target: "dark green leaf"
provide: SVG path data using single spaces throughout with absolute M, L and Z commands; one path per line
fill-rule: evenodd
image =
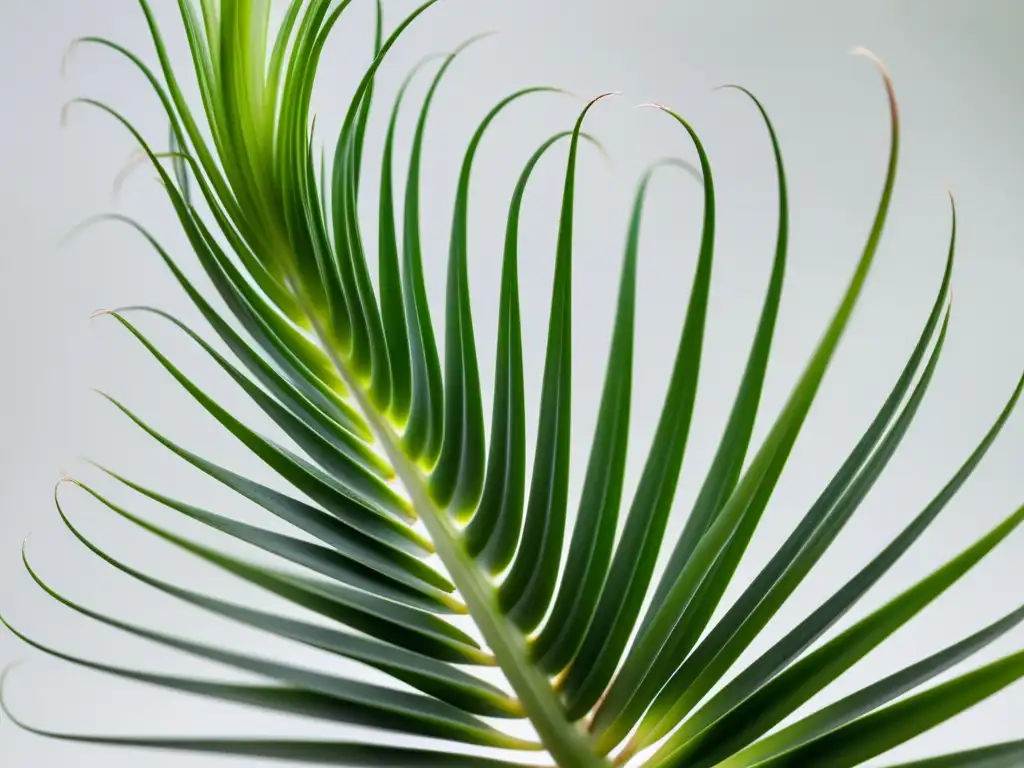
M 858 765 L 928 730 L 1005 688 L 1024 676 L 1024 651 L 1021 651 L 854 721 L 794 750 L 759 764 L 763 768 L 845 768 Z M 1024 750 L 1018 742 L 911 764 L 902 768 L 1011 768 L 1017 765 Z
M 436 571 L 407 552 L 405 548 L 399 548 L 365 534 L 345 522 L 346 514 L 330 515 L 302 501 L 281 493 L 208 461 L 174 443 L 153 429 L 115 400 L 107 398 L 123 413 L 148 434 L 181 458 L 274 515 L 317 538 L 351 559 L 398 580 L 402 580 L 402 571 L 415 576 L 418 580 L 449 592 L 454 591 L 454 586 Z M 424 550 L 416 548 L 413 553 L 422 554 Z M 396 542 L 401 546 L 405 539 Z
M 637 190 L 627 239 L 611 347 L 599 414 L 565 571 L 554 607 L 543 629 L 532 644 L 531 652 L 539 665 L 552 674 L 560 672 L 577 652 L 592 619 L 610 563 L 620 504 L 627 451 L 632 379 L 637 259 L 643 206 L 650 180 L 658 167 L 675 161 L 656 162 L 643 176 Z
M 165 593 L 224 618 L 340 656 L 367 664 L 383 671 L 425 693 L 475 714 L 503 718 L 521 716 L 521 709 L 517 702 L 495 688 L 447 663 L 373 639 L 340 632 L 334 629 L 263 612 L 175 586 L 130 568 L 106 555 L 106 560 L 130 576 Z M 47 653 L 81 665 L 97 668 L 95 663 L 47 648 L 11 628 L 22 640 Z
M 508 736 L 459 709 L 432 698 L 316 672 L 196 642 L 122 621 L 85 607 L 63 596 L 47 585 L 31 567 L 26 558 L 25 565 L 33 579 L 52 597 L 66 606 L 87 617 L 130 634 L 193 656 L 279 681 L 295 688 L 320 695 L 319 700 L 334 699 L 352 712 L 347 720 L 378 727 L 490 746 L 524 749 L 535 748 L 535 744 Z M 341 715 L 342 707 L 337 707 L 336 712 Z
M 444 424 L 444 395 L 442 375 L 428 302 L 423 272 L 419 212 L 421 158 L 427 120 L 434 97 L 445 75 L 460 53 L 480 38 L 475 36 L 460 46 L 444 60 L 427 93 L 416 125 L 405 189 L 402 284 L 404 290 L 405 314 L 412 357 L 412 395 L 411 408 L 403 436 L 403 446 L 407 453 L 428 469 L 434 465 L 441 449 Z
M 832 543 L 890 461 L 912 423 L 928 389 L 943 346 L 949 313 L 925 370 L 909 401 L 893 423 L 893 418 L 909 388 L 943 312 L 952 273 L 955 239 L 955 223 L 945 271 L 928 320 L 895 386 L 855 448 L 792 534 L 711 632 L 691 655 L 686 656 L 704 625 L 701 621 L 666 657 L 659 675 L 653 668 L 634 697 L 627 712 L 616 717 L 615 727 L 604 736 L 604 747 L 617 742 L 651 700 L 639 693 L 662 688 L 631 742 L 634 746 L 648 745 L 667 733 L 713 686 L 766 625 Z M 703 607 L 709 608 L 716 601 L 704 600 Z M 675 669 L 666 685 L 664 676 Z M 731 553 L 728 547 L 720 561 Z M 889 422 L 893 425 L 882 439 Z M 706 578 L 702 590 L 710 583 Z
M 398 578 L 394 578 L 346 556 L 336 550 L 237 521 L 171 498 L 135 483 L 114 472 L 101 467 L 105 472 L 134 490 L 189 518 L 251 545 L 327 577 L 398 602 L 425 610 L 439 613 L 466 612 L 465 606 L 440 589 L 425 585 L 413 576 L 402 573 Z
M 959 555 L 888 603 L 767 682 L 718 719 L 711 720 L 714 712 L 721 710 L 715 697 L 709 706 L 701 710 L 666 742 L 655 759 L 666 757 L 671 765 L 705 768 L 715 765 L 763 734 L 856 663 L 948 589 L 1009 535 L 1024 521 L 1023 507 Z M 723 699 L 729 701 L 733 692 Z
M 560 684 L 571 719 L 581 718 L 592 708 L 606 689 L 626 647 L 652 576 L 680 473 L 696 394 L 713 262 L 715 227 L 715 195 L 710 163 L 697 134 L 683 118 L 668 112 L 685 128 L 698 153 L 704 190 L 704 212 L 700 249 L 690 300 L 662 413 L 608 576 L 604 583 L 594 616 L 576 656 Z
M 492 660 L 469 636 L 435 615 L 395 603 L 370 593 L 350 588 L 336 582 L 328 582 L 265 568 L 223 553 L 214 548 L 197 544 L 133 515 L 80 482 L 76 484 L 121 517 L 142 529 L 237 577 L 327 618 L 408 649 L 446 660 L 489 664 Z M 93 552 L 116 567 L 121 567 L 75 528 L 62 510 L 58 500 L 57 507 L 62 519 L 74 535 Z
M 666 743 L 665 751 L 683 744 L 691 737 L 702 731 L 764 686 L 845 614 L 888 570 L 924 532 L 977 467 L 1008 419 L 1020 397 L 1024 383 L 1023 375 L 999 417 L 973 452 L 953 477 L 917 517 L 878 555 L 823 604 L 722 689 L 675 732 Z
M 570 450 L 572 300 L 572 258 L 576 168 L 580 133 L 585 116 L 597 101 L 611 94 L 604 94 L 590 101 L 581 112 L 575 125 L 567 163 L 559 225 L 555 268 L 534 465 L 523 533 L 516 558 L 498 593 L 499 606 L 524 631 L 530 631 L 539 624 L 550 606 L 561 561 L 567 499 Z
M 690 629 L 678 623 L 678 618 L 697 595 L 706 578 L 715 571 L 719 556 L 726 548 L 737 547 L 730 556 L 737 558 L 742 555 L 774 489 L 861 293 L 875 256 L 888 213 L 895 181 L 899 143 L 899 122 L 894 93 L 887 73 L 882 70 L 890 106 L 891 150 L 886 178 L 875 219 L 862 255 L 841 302 L 816 349 L 783 409 L 736 488 L 707 531 L 671 587 L 659 612 L 652 620 L 645 634 L 638 639 L 618 674 L 616 682 L 628 691 L 634 689 L 655 664 L 664 663 L 663 655 L 670 656 Z M 722 580 L 731 578 L 731 572 L 721 572 Z
M 394 470 L 368 443 L 328 418 L 286 380 L 226 326 L 222 337 L 233 338 L 232 349 L 238 357 L 250 361 L 250 369 L 261 370 L 260 379 L 277 399 L 270 398 L 188 326 L 170 314 L 158 309 L 143 306 L 121 308 L 110 313 L 121 321 L 124 314 L 133 311 L 142 311 L 155 314 L 168 320 L 184 332 L 204 350 L 250 397 L 262 410 L 312 458 L 322 467 L 336 477 L 355 476 L 354 485 L 394 478 Z
M 848 723 L 917 687 L 969 657 L 1020 624 L 1024 617 L 1024 606 L 957 643 L 850 695 L 761 740 L 719 764 L 721 768 L 745 768 L 773 756 L 790 750 Z
M 408 330 L 406 324 L 394 209 L 393 160 L 395 135 L 400 108 L 406 92 L 413 78 L 425 64 L 438 58 L 433 55 L 419 63 L 405 79 L 399 89 L 388 126 L 382 160 L 378 218 L 378 277 L 381 312 L 389 356 L 392 379 L 392 395 L 390 405 L 390 417 L 403 428 L 409 417 L 412 398 L 412 373 Z
M 783 160 L 774 128 L 761 102 L 746 89 L 738 88 L 753 100 L 765 123 L 773 150 L 777 173 L 779 219 L 775 253 L 768 287 L 756 332 L 739 389 L 723 435 L 709 470 L 682 532 L 671 554 L 637 634 L 642 635 L 653 617 L 661 607 L 673 581 L 689 559 L 700 538 L 714 520 L 738 481 L 753 429 L 768 363 L 774 330 L 780 304 L 787 259 L 789 226 L 788 219 L 788 195 Z
M 395 518 L 400 510 L 407 519 L 411 516 L 407 503 L 381 482 L 375 490 L 373 485 L 353 488 L 346 484 L 347 480 L 329 474 L 258 434 L 243 424 L 190 380 L 128 323 L 121 318 L 123 323 L 207 412 L 256 455 L 298 488 L 320 503 L 337 505 L 341 499 L 349 513 L 351 524 L 370 535 L 390 543 L 403 538 L 418 544 L 419 534 Z
M 20 728 L 35 735 L 73 743 L 140 748 L 153 748 L 177 752 L 271 759 L 315 765 L 412 767 L 423 768 L 517 768 L 523 764 L 425 749 L 384 746 L 357 742 L 299 740 L 239 739 L 208 739 L 153 737 L 113 737 L 67 734 L 29 726 L 13 715 L 0 688 L 0 709 L 9 720 Z
M 507 568 L 514 555 L 521 531 L 525 490 L 525 410 L 518 272 L 518 247 L 521 209 L 528 181 L 539 160 L 559 140 L 573 135 L 573 131 L 564 131 L 546 140 L 529 159 L 519 178 L 511 199 L 507 221 L 501 283 L 490 444 L 488 452 L 487 473 L 480 504 L 464 533 L 468 553 L 493 574 L 498 574 Z
M 446 304 L 445 379 L 445 418 L 441 451 L 430 476 L 431 491 L 436 501 L 457 519 L 466 520 L 476 511 L 484 480 L 486 451 L 482 399 L 469 290 L 468 257 L 468 224 L 470 184 L 474 159 L 487 129 L 505 108 L 526 95 L 556 91 L 548 87 L 534 87 L 521 90 L 505 98 L 489 111 L 472 137 L 465 154 L 459 177 L 451 231 Z
M 888 768 L 1017 768 L 1024 757 L 1024 740 L 993 745 L 934 757 L 908 763 L 903 763 Z

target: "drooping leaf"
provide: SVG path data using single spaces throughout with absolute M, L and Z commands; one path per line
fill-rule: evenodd
M 116 473 L 104 468 L 107 473 L 135 491 L 190 519 L 208 526 L 227 535 L 325 576 L 361 589 L 379 594 L 392 600 L 435 612 L 465 612 L 465 607 L 442 589 L 421 583 L 418 579 L 400 572 L 397 578 L 368 566 L 335 550 L 228 518 L 169 497 L 133 482 Z
M 237 577 L 324 617 L 414 651 L 426 653 L 445 660 L 487 664 L 492 660 L 469 635 L 431 613 L 394 603 L 375 594 L 347 587 L 339 583 L 313 579 L 264 567 L 221 552 L 212 547 L 198 544 L 135 516 L 82 483 L 75 483 L 84 490 L 122 518 L 142 529 Z M 71 524 L 57 500 L 57 508 L 65 524 L 80 541 L 103 559 L 109 559 Z
M 344 512 L 331 506 L 326 507 L 333 515 L 298 499 L 288 496 L 206 460 L 171 441 L 149 426 L 119 402 L 108 397 L 109 401 L 150 436 L 184 460 L 272 514 L 328 544 L 340 552 L 366 566 L 400 579 L 399 572 L 403 571 L 414 576 L 419 580 L 449 592 L 455 587 L 439 573 L 414 556 L 425 554 L 425 549 L 414 547 L 403 538 L 392 541 L 377 539 L 346 523 Z
M 193 656 L 272 679 L 309 692 L 334 700 L 344 706 L 335 708 L 336 716 L 350 722 L 491 746 L 524 749 L 535 748 L 533 743 L 508 736 L 459 709 L 419 694 L 413 694 L 304 669 L 196 642 L 122 621 L 79 604 L 65 597 L 46 584 L 25 559 L 25 565 L 35 582 L 58 602 L 87 617 L 130 634 Z
M 388 766 L 395 768 L 414 766 L 421 768 L 515 768 L 524 764 L 419 748 L 395 747 L 369 743 L 333 741 L 250 739 L 214 739 L 77 735 L 32 727 L 15 716 L 8 706 L 0 685 L 0 709 L 9 720 L 23 730 L 36 735 L 72 743 L 139 748 L 152 748 L 174 752 L 272 759 L 305 764 L 345 766 Z

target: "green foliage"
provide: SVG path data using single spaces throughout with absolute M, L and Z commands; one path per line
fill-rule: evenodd
M 525 88 L 497 102 L 473 135 L 460 170 L 452 217 L 442 359 L 427 302 L 420 238 L 420 166 L 433 97 L 471 40 L 449 55 L 425 59 L 403 84 L 391 109 L 380 162 L 375 283 L 357 214 L 376 73 L 404 31 L 437 1 L 429 0 L 386 37 L 379 2 L 374 57 L 360 80 L 329 153 L 315 139 L 309 101 L 324 45 L 351 0 L 293 0 L 275 33 L 266 0 L 178 0 L 203 111 L 190 107 L 147 0 L 139 0 L 157 51 L 158 70 L 112 40 L 83 38 L 122 55 L 150 81 L 171 125 L 169 152 L 157 151 L 117 109 L 86 98 L 132 134 L 157 172 L 192 251 L 229 314 L 223 316 L 170 253 L 138 222 L 111 214 L 143 235 L 234 359 L 228 359 L 189 326 L 161 310 L 137 306 L 109 313 L 207 413 L 280 476 L 296 495 L 271 489 L 176 444 L 111 397 L 111 402 L 144 432 L 189 464 L 305 535 L 294 537 L 231 519 L 105 470 L 125 490 L 299 569 L 282 570 L 259 565 L 141 518 L 82 481 L 62 483 L 54 500 L 64 525 L 88 550 L 131 579 L 217 616 L 373 667 L 412 689 L 409 693 L 200 643 L 92 609 L 52 589 L 22 552 L 29 575 L 51 598 L 84 617 L 169 648 L 266 678 L 266 684 L 242 685 L 167 675 L 93 661 L 46 645 L 0 618 L 20 640 L 49 655 L 108 675 L 210 699 L 442 740 L 432 747 L 395 747 L 393 734 L 366 743 L 107 737 L 50 732 L 10 719 L 33 733 L 78 742 L 269 758 L 330 765 L 504 766 L 522 763 L 448 752 L 445 741 L 548 755 L 563 767 L 607 766 L 641 758 L 651 767 L 855 766 L 944 721 L 1024 675 L 1024 655 L 1017 653 L 923 691 L 919 688 L 1024 620 L 1024 607 L 943 650 L 776 731 L 775 727 L 945 592 L 1024 521 L 1024 508 L 884 606 L 810 650 L 919 538 L 976 468 L 1009 418 L 1024 386 L 1023 377 L 991 428 L 937 495 L 880 554 L 759 658 L 730 676 L 738 660 L 833 543 L 897 451 L 933 379 L 947 334 L 955 244 L 955 214 L 945 271 L 917 344 L 874 420 L 778 552 L 716 623 L 713 617 L 767 506 L 858 300 L 878 249 L 896 180 L 900 126 L 891 81 L 879 63 L 890 105 L 891 152 L 877 213 L 845 294 L 797 384 L 759 447 L 750 449 L 786 274 L 789 208 L 780 143 L 762 103 L 743 89 L 764 120 L 778 171 L 778 232 L 772 271 L 748 361 L 720 444 L 680 538 L 664 541 L 696 401 L 715 252 L 716 202 L 711 163 L 692 124 L 665 106 L 653 105 L 676 124 L 697 157 L 704 198 L 702 233 L 689 302 L 664 405 L 635 493 L 624 510 L 640 230 L 651 173 L 678 160 L 658 163 L 640 180 L 630 221 L 603 392 L 576 520 L 568 526 L 572 376 L 573 211 L 585 118 L 603 96 L 588 102 L 573 127 L 550 138 L 529 158 L 511 197 L 504 240 L 490 431 L 487 435 L 470 296 L 467 239 L 474 160 L 491 124 L 546 87 Z M 526 418 L 518 265 L 522 205 L 535 167 L 563 142 L 568 144 L 532 477 L 526 477 Z M 150 575 L 96 545 L 67 517 L 65 491 L 77 487 L 126 523 L 320 617 L 314 624 L 245 606 Z M 182 372 L 130 320 L 141 311 L 164 319 L 194 342 L 299 449 L 290 451 L 254 430 Z M 413 74 L 441 59 L 419 111 L 400 201 L 396 194 L 396 124 Z M 1024 752 L 1019 741 L 918 762 L 919 766 L 1017 766 Z M 538 738 L 512 737 L 503 723 L 527 718 Z M 481 645 L 449 619 L 467 613 L 484 639 Z M 498 666 L 508 686 L 486 683 L 477 670 Z M 667 566 L 656 582 L 656 559 L 671 544 Z

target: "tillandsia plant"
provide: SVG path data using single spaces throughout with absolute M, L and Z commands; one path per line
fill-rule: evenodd
M 715 246 L 715 190 L 709 158 L 689 121 L 656 104 L 697 157 L 703 196 L 702 231 L 690 298 L 663 409 L 633 498 L 623 499 L 631 394 L 639 232 L 650 171 L 640 181 L 630 221 L 600 408 L 575 518 L 569 512 L 574 182 L 588 103 L 572 128 L 549 138 L 528 160 L 509 203 L 503 254 L 490 428 L 486 427 L 466 264 L 471 167 L 486 129 L 510 104 L 546 88 L 526 88 L 503 99 L 485 116 L 466 150 L 454 201 L 443 321 L 428 312 L 418 216 L 422 148 L 431 100 L 464 47 L 440 59 L 417 119 L 401 203 L 395 200 L 395 128 L 406 86 L 398 93 L 383 140 L 374 259 L 366 251 L 358 212 L 374 81 L 403 32 L 437 2 L 428 0 L 385 37 L 378 3 L 375 53 L 353 94 L 337 137 L 322 160 L 311 113 L 311 93 L 325 42 L 351 4 L 349 0 L 291 0 L 278 29 L 271 31 L 269 0 L 178 0 L 202 110 L 189 105 L 148 1 L 139 0 L 159 59 L 157 69 L 117 43 L 97 36 L 82 40 L 120 53 L 148 79 L 171 124 L 171 146 L 157 148 L 115 108 L 84 98 L 132 133 L 161 180 L 175 215 L 225 313 L 141 224 L 114 214 L 146 238 L 232 358 L 169 313 L 138 307 L 110 313 L 214 419 L 295 489 L 285 494 L 201 457 L 109 398 L 139 428 L 187 463 L 297 530 L 290 536 L 223 516 L 106 470 L 125 489 L 279 559 L 281 568 L 268 568 L 138 516 L 85 482 L 69 479 L 57 487 L 56 508 L 69 531 L 97 556 L 136 581 L 224 618 L 367 665 L 392 677 L 397 686 L 372 684 L 175 635 L 89 608 L 54 590 L 24 557 L 30 577 L 51 597 L 87 618 L 160 645 L 259 676 L 264 684 L 230 684 L 100 663 L 42 644 L 8 623 L 9 631 L 42 652 L 90 669 L 169 690 L 315 719 L 377 728 L 366 742 L 94 736 L 41 730 L 9 718 L 34 733 L 78 742 L 151 747 L 332 765 L 506 766 L 549 762 L 569 768 L 641 764 L 657 768 L 854 766 L 926 731 L 1024 676 L 1024 650 L 930 687 L 927 683 L 1024 620 L 1023 607 L 930 656 L 778 729 L 780 724 L 945 592 L 1024 521 L 1024 507 L 920 581 L 838 634 L 823 637 L 921 536 L 973 472 L 1011 415 L 1024 379 L 954 476 L 874 559 L 753 662 L 734 672 L 738 660 L 833 543 L 896 452 L 932 381 L 949 324 L 956 213 L 944 272 L 915 348 L 873 421 L 782 546 L 728 609 L 717 611 L 776 485 L 865 283 L 882 235 L 896 178 L 900 126 L 891 81 L 879 63 L 890 107 L 891 151 L 877 213 L 847 290 L 790 396 L 757 449 L 750 446 L 783 289 L 788 235 L 787 187 L 776 135 L 761 102 L 744 90 L 766 125 L 778 177 L 778 236 L 770 278 L 749 356 L 724 433 L 678 540 L 665 541 L 697 391 Z M 531 173 L 551 147 L 568 146 L 532 474 L 527 478 L 526 412 L 517 262 L 521 208 Z M 100 547 L 78 529 L 66 510 L 71 483 L 133 526 L 317 615 L 317 622 L 282 616 L 155 577 Z M 139 311 L 155 313 L 187 334 L 291 440 L 289 449 L 256 432 L 179 370 L 133 323 Z M 912 763 L 919 768 L 1024 764 L 1024 740 Z M 405 746 L 383 731 L 436 739 L 430 746 Z M 528 721 L 527 736 L 513 735 L 512 721 Z M 485 667 L 499 668 L 503 682 L 487 682 Z M 483 643 L 459 626 L 471 618 Z

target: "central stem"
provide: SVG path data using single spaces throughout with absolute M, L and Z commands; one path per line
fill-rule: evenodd
M 565 712 L 546 675 L 531 662 L 524 635 L 499 609 L 494 586 L 468 554 L 444 510 L 439 508 L 428 493 L 426 479 L 419 467 L 406 456 L 389 424 L 378 413 L 361 384 L 348 371 L 314 312 L 307 309 L 307 314 L 325 352 L 357 403 L 410 497 L 414 509 L 426 527 L 437 553 L 467 605 L 470 613 L 520 701 L 544 746 L 559 766 L 566 768 L 608 768 L 608 761 L 595 753 L 590 740 L 583 730 L 566 718 Z

